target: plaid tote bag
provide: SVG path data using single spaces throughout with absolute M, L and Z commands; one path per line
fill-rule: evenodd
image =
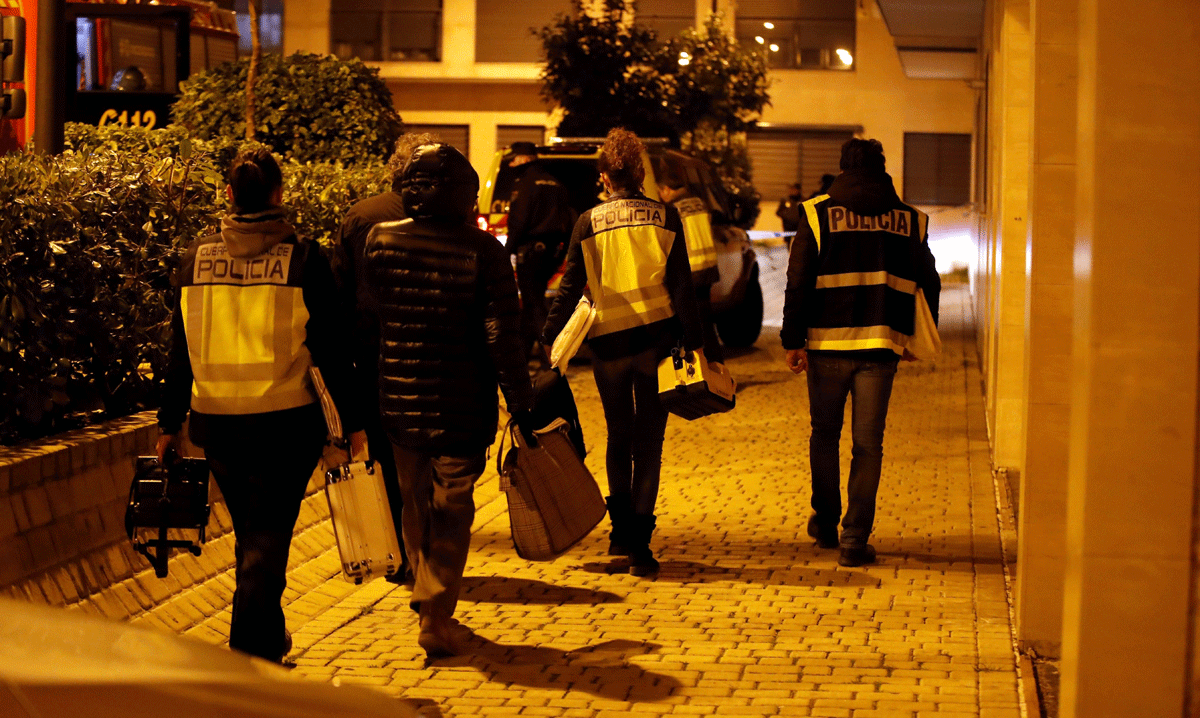
M 576 452 L 568 436 L 568 424 L 560 418 L 535 433 L 535 445 L 528 445 L 514 423 L 510 421 L 503 435 L 497 459 L 501 487 L 506 493 L 513 540 L 518 555 L 528 560 L 551 560 L 561 555 L 587 535 L 605 516 L 606 506 L 597 483 Z M 511 436 L 513 447 L 505 455 L 504 440 Z

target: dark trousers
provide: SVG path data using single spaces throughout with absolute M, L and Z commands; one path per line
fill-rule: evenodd
M 403 539 L 415 579 L 409 605 L 416 610 L 425 610 L 437 619 L 447 619 L 452 616 L 457 603 L 470 543 L 470 531 L 475 512 L 473 493 L 475 483 L 484 470 L 486 458 L 483 448 L 471 456 L 439 456 L 400 446 L 393 446 L 395 462 L 403 497 Z
M 606 462 L 610 496 L 630 496 L 635 515 L 653 515 L 659 488 L 663 444 L 668 415 L 658 397 L 657 363 L 660 352 L 656 347 L 632 356 L 594 361 L 593 370 L 604 412 L 608 431 Z
M 270 431 L 236 441 L 211 442 L 205 448 L 211 471 L 228 507 L 235 534 L 236 586 L 233 602 L 229 644 L 231 648 L 270 660 L 279 660 L 285 646 L 285 622 L 281 601 L 286 584 L 286 572 L 291 540 L 305 491 L 324 444 L 324 427 L 314 422 L 311 430 L 287 437 L 271 435 Z
M 545 296 L 548 283 L 564 261 L 567 236 L 549 236 L 532 238 L 516 250 L 516 277 L 521 299 L 521 336 L 525 341 L 527 350 L 537 343 L 548 316 L 548 308 Z
M 897 365 L 896 361 L 871 361 L 830 354 L 810 353 L 808 357 L 808 385 L 812 432 L 810 442 L 812 485 L 812 508 L 822 529 L 828 530 L 836 528 L 841 512 L 839 444 L 847 395 L 852 397 L 852 457 L 847 492 L 847 509 L 842 521 L 841 546 L 865 546 L 872 530 L 883 455 L 882 446 L 889 401 Z

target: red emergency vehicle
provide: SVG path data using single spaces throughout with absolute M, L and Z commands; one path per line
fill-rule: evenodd
M 57 74 L 66 87 L 66 120 L 101 125 L 113 124 L 160 128 L 169 122 L 169 109 L 179 91 L 179 83 L 192 74 L 238 58 L 238 31 L 235 13 L 203 0 L 159 0 L 152 5 L 109 2 L 66 2 L 64 37 L 69 38 L 67 56 L 76 60 L 63 66 Z M 0 152 L 19 149 L 33 133 L 36 103 L 37 47 L 37 0 L 0 0 L 0 15 L 21 15 L 26 21 L 25 83 L 11 86 L 26 89 L 27 109 L 24 119 L 0 120 Z

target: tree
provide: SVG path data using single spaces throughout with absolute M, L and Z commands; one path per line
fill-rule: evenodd
M 702 28 L 689 28 L 670 41 L 665 61 L 674 63 L 663 68 L 664 72 L 673 71 L 676 77 L 673 108 L 680 133 L 682 149 L 705 158 L 715 166 L 731 199 L 742 207 L 740 224 L 748 228 L 757 220 L 761 196 L 753 186 L 746 131 L 769 103 L 769 85 L 766 56 L 760 50 L 746 50 L 726 32 L 720 14 L 710 14 Z
M 632 0 L 574 0 L 575 13 L 556 17 L 550 25 L 535 31 L 545 48 L 547 63 L 541 75 L 543 96 L 558 107 L 563 118 L 558 128 L 559 136 L 603 136 L 611 127 L 622 126 L 644 136 L 667 137 L 678 141 L 682 149 L 712 161 L 734 200 L 746 205 L 750 224 L 757 215 L 758 193 L 753 189 L 745 132 L 770 102 L 766 55 L 757 49 L 746 49 L 726 33 L 721 15 L 712 13 L 701 28 L 691 28 L 663 43 L 651 29 L 635 24 Z
M 659 54 L 659 73 L 673 77 L 672 85 L 674 89 L 671 106 L 674 121 L 681 132 L 686 132 L 706 123 L 732 132 L 744 132 L 769 104 L 769 86 L 766 57 L 762 51 L 745 49 L 726 32 L 720 14 L 710 14 L 702 28 L 689 28 L 668 42 L 666 51 Z
M 261 43 L 259 19 L 259 0 L 249 0 L 248 4 L 251 38 L 251 54 L 247 74 L 245 139 L 251 141 L 256 140 L 256 98 L 255 87 L 258 71 L 258 67 L 261 61 Z
M 286 58 L 274 53 L 265 53 L 257 70 L 255 119 L 256 139 L 281 156 L 302 162 L 315 161 L 342 162 L 346 164 L 384 163 L 403 130 L 403 123 L 394 108 L 392 96 L 377 71 L 358 60 L 343 61 L 333 57 L 298 52 Z M 181 93 L 172 110 L 173 121 L 187 128 L 192 135 L 205 141 L 224 138 L 241 139 L 246 133 L 246 96 L 249 62 L 243 59 L 192 76 L 183 84 Z
M 549 25 L 533 32 L 541 39 L 548 61 L 541 74 L 543 97 L 562 108 L 563 120 L 558 129 L 559 136 L 603 136 L 611 127 L 622 126 L 644 136 L 659 136 L 673 132 L 674 126 L 668 101 L 673 94 L 672 77 L 659 71 L 665 50 L 651 29 L 637 26 L 630 22 L 631 6 L 622 0 L 603 0 L 585 5 L 585 0 L 573 0 L 575 11 L 570 15 L 560 15 Z

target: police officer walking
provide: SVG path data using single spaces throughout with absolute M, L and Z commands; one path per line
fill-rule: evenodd
M 676 173 L 666 169 L 659 191 L 662 200 L 671 205 L 679 212 L 683 226 L 692 279 L 704 332 L 704 346 L 705 356 L 708 361 L 722 363 L 724 359 L 723 351 L 713 324 L 711 297 L 712 288 L 720 280 L 717 248 L 711 222 L 711 215 L 705 202 L 691 193 L 686 182 Z
M 515 142 L 510 149 L 513 154 L 510 167 L 524 167 L 511 195 L 507 224 L 507 248 L 516 258 L 516 271 L 521 300 L 521 331 L 528 351 L 532 351 L 547 317 L 545 294 L 548 283 L 562 264 L 576 215 L 570 204 L 570 197 L 566 188 L 537 162 L 536 146 L 529 142 Z M 531 356 L 540 357 L 542 352 L 533 352 Z
M 646 198 L 641 189 L 645 176 L 642 142 L 631 132 L 616 128 L 608 133 L 599 158 L 599 168 L 609 199 L 578 218 L 571 240 L 563 278 L 541 339 L 544 346 L 550 346 L 566 324 L 586 288 L 597 312 L 588 337 L 595 358 L 593 369 L 608 428 L 606 463 L 610 495 L 607 500 L 612 527 L 609 555 L 630 556 L 629 573 L 645 577 L 657 571 L 658 564 L 649 545 L 656 523 L 655 507 L 659 486 L 663 444 L 668 415 L 658 398 L 657 364 L 680 342 L 689 351 L 701 348 L 703 339 L 681 220 L 675 208 Z
M 807 372 L 812 432 L 810 442 L 813 512 L 807 530 L 821 548 L 840 548 L 840 565 L 857 566 L 875 562 L 876 551 L 868 542 L 872 530 L 882 462 L 882 444 L 891 390 L 899 358 L 911 359 L 905 348 L 914 331 L 916 292 L 922 291 L 937 322 L 940 281 L 927 241 L 927 215 L 899 199 L 886 169 L 882 145 L 876 140 L 851 139 L 842 146 L 841 171 L 827 192 L 803 203 L 804 217 L 790 251 L 781 340 L 793 373 Z M 840 491 L 839 443 L 847 395 L 852 398 L 852 454 L 844 519 Z
M 285 575 L 292 535 L 306 488 L 326 440 L 327 428 L 309 377 L 309 367 L 318 366 L 349 431 L 353 456 L 365 458 L 367 447 L 352 381 L 350 360 L 344 351 L 346 319 L 341 312 L 330 267 L 314 242 L 299 239 L 284 218 L 281 169 L 267 150 L 241 152 L 230 169 L 229 194 L 234 206 L 222 220 L 220 233 L 197 240 L 187 249 L 177 276 L 182 287 L 173 314 L 170 359 L 158 421 L 162 434 L 156 447 L 161 461 L 168 447 L 178 448 L 180 431 L 190 409 L 189 437 L 203 450 L 228 508 L 235 534 L 236 580 L 229 640 L 230 648 L 279 662 L 292 647 L 280 602 L 286 585 Z

